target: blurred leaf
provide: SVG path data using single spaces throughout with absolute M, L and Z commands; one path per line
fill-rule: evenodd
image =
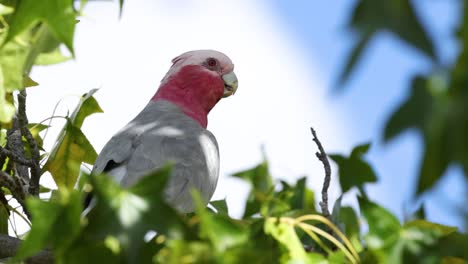
M 29 50 L 28 41 L 31 36 L 27 33 L 23 34 L 24 35 L 19 36 L 17 41 L 15 40 L 3 45 L 0 49 L 0 68 L 1 72 L 0 83 L 0 94 L 4 88 L 6 92 L 13 92 L 14 90 L 18 90 L 23 89 L 24 79 L 23 80 L 25 72 L 24 69 L 28 55 Z
M 268 163 L 265 159 L 262 163 L 250 169 L 233 174 L 233 176 L 245 180 L 251 184 L 252 188 L 247 199 L 246 205 L 243 217 L 244 218 L 248 217 L 260 212 L 262 202 L 266 201 L 268 197 L 269 193 L 273 188 L 273 181 L 269 171 Z
M 335 251 L 330 254 L 329 253 L 328 259 L 330 264 L 336 264 L 349 263 L 349 262 L 346 257 L 346 255 L 342 252 L 344 251 Z
M 180 217 L 173 208 L 166 204 L 162 196 L 170 171 L 170 167 L 165 167 L 144 177 L 128 190 L 123 189 L 109 177 L 102 175 L 94 175 L 90 177 L 93 188 L 93 193 L 97 203 L 87 216 L 87 224 L 80 237 L 64 257 L 65 263 L 95 263 L 96 259 L 115 262 L 119 259 L 125 263 L 149 263 L 149 259 L 143 259 L 144 254 L 140 254 L 145 247 L 144 235 L 149 231 L 155 231 L 160 235 L 175 239 L 183 238 L 182 232 L 183 224 Z M 109 239 L 114 241 L 109 245 Z M 108 240 L 107 247 L 104 241 Z M 118 253 L 114 250 L 119 247 Z
M 2 76 L 1 67 L 0 69 L 0 123 L 8 123 L 11 121 L 13 116 L 15 112 L 15 108 L 14 107 L 11 103 L 6 100 L 5 95 L 5 91 L 3 87 L 2 86 Z
M 70 60 L 71 58 L 64 55 L 62 53 L 59 48 L 57 48 L 52 51 L 47 53 L 42 53 L 36 58 L 35 63 L 37 65 L 43 65 L 41 66 L 56 64 L 64 62 Z
M 171 264 L 184 263 L 216 263 L 214 259 L 213 253 L 212 249 L 209 244 L 202 242 L 196 241 L 172 240 L 168 242 L 166 247 L 160 251 L 158 253 L 154 258 L 156 261 L 156 263 L 167 263 Z M 187 260 L 185 262 L 182 260 Z
M 423 228 L 428 230 L 432 230 L 438 233 L 442 236 L 445 236 L 457 231 L 456 227 L 447 226 L 435 223 L 430 222 L 425 220 L 414 220 L 404 224 L 404 228 L 418 227 Z
M 7 142 L 6 129 L 0 129 L 0 147 L 5 147 Z
M 384 140 L 389 141 L 406 130 L 412 128 L 416 128 L 420 130 L 424 130 L 432 116 L 434 101 L 427 87 L 427 80 L 421 76 L 417 76 L 412 80 L 411 87 L 411 95 L 392 115 L 386 123 L 384 134 Z
M 226 199 L 222 199 L 222 200 L 211 201 L 210 204 L 215 208 L 217 212 L 221 214 L 228 215 L 228 209 L 226 201 Z
M 61 191 L 58 196 L 58 199 L 51 200 L 47 202 L 43 201 L 38 198 L 32 197 L 27 200 L 27 205 L 32 215 L 32 227 L 25 240 L 21 245 L 15 258 L 18 259 L 23 259 L 30 256 L 47 247 L 54 247 L 54 256 L 57 257 L 64 253 L 70 246 L 79 234 L 81 228 L 80 223 L 80 215 L 82 210 L 81 199 L 81 194 L 76 191 Z
M 315 207 L 315 201 L 314 192 L 308 188 L 307 189 L 306 183 L 307 177 L 304 177 L 297 180 L 296 184 L 292 189 L 293 196 L 290 199 L 291 210 L 297 209 L 304 210 L 304 213 L 314 213 L 316 212 Z
M 363 248 L 360 237 L 360 228 L 359 219 L 356 213 L 352 207 L 345 206 L 347 207 L 341 207 L 339 213 L 339 220 L 343 223 L 345 228 L 344 232 L 346 236 L 350 241 L 354 247 L 359 253 Z
M 291 262 L 306 263 L 310 263 L 307 258 L 307 254 L 304 250 L 303 246 L 296 233 L 292 224 L 286 223 L 282 221 L 278 218 L 270 218 L 265 220 L 264 231 L 265 233 L 270 235 L 276 239 L 281 245 L 284 250 L 280 262 L 285 263 L 286 261 Z
M 349 57 L 345 60 L 346 62 L 345 66 L 339 76 L 337 86 L 336 84 L 337 89 L 344 87 L 343 85 L 347 82 L 349 78 L 355 69 L 357 64 L 358 63 L 360 58 L 370 42 L 373 35 L 373 33 L 367 33 L 363 35 L 365 36 L 360 37 L 359 39 L 348 56 Z
M 367 153 L 367 152 L 371 144 L 364 144 L 355 147 L 352 151 L 349 157 L 344 156 L 336 154 L 329 155 L 332 160 L 337 163 L 339 168 L 338 170 L 340 183 L 343 193 L 347 192 L 347 191 L 353 187 L 362 187 L 365 183 L 376 182 L 377 178 L 371 166 L 364 160 L 362 156 Z
M 76 14 L 73 5 L 73 1 L 65 0 L 52 0 L 48 1 L 26 0 L 21 0 L 17 5 L 14 13 L 9 22 L 9 30 L 4 43 L 7 43 L 12 40 L 16 36 L 38 22 L 44 22 L 57 39 L 65 44 L 72 54 L 74 54 L 73 45 L 73 38 L 75 26 Z
M 272 182 L 272 178 L 270 174 L 269 169 L 268 163 L 265 159 L 263 162 L 256 166 L 250 169 L 233 174 L 233 176 L 243 179 L 249 182 L 253 187 L 254 191 L 260 191 L 265 193 L 269 191 L 273 185 Z
M 93 89 L 88 93 L 82 96 L 80 102 L 67 122 L 62 130 L 54 147 L 51 152 L 47 161 L 43 168 L 43 171 L 49 171 L 53 177 L 56 183 L 59 188 L 73 188 L 80 172 L 80 166 L 82 162 L 93 164 L 97 156 L 97 154 L 93 147 L 86 137 L 81 131 L 80 128 L 85 118 L 94 113 L 98 113 L 102 111 L 97 102 L 92 96 L 97 90 Z
M 0 16 L 7 15 L 13 13 L 14 9 L 14 8 L 1 4 L 0 5 Z
M 361 211 L 363 215 L 367 222 L 369 229 L 368 233 L 365 237 L 366 242 L 368 247 L 372 249 L 379 249 L 393 246 L 397 242 L 401 228 L 400 224 L 397 218 L 387 210 L 372 202 L 362 198 L 358 198 Z
M 452 257 L 446 257 L 442 259 L 441 264 L 466 264 L 467 262 L 468 261 L 460 258 Z
M 33 80 L 28 76 L 25 76 L 24 79 L 23 87 L 28 88 L 26 87 L 31 87 L 38 86 L 39 84 Z
M 234 246 L 246 243 L 248 238 L 248 232 L 246 228 L 228 217 L 227 215 L 215 214 L 207 210 L 205 205 L 199 193 L 195 190 L 191 193 L 197 207 L 196 212 L 200 219 L 200 236 L 205 239 L 211 242 L 211 244 L 215 250 L 221 252 L 225 251 Z
M 358 0 L 352 11 L 352 16 L 348 26 L 353 33 L 355 33 L 357 38 L 356 43 L 349 55 L 344 68 L 339 78 L 339 88 L 346 81 L 358 62 L 369 42 L 374 36 L 383 31 L 388 31 L 392 33 L 401 40 L 414 47 L 432 59 L 436 60 L 434 46 L 426 31 L 418 18 L 412 0 L 406 0 L 378 1 L 374 0 Z
M 0 234 L 4 234 L 8 235 L 8 226 L 9 212 L 8 210 L 2 202 L 1 200 L 0 203 Z M 0 7 L 1 9 L 1 5 Z

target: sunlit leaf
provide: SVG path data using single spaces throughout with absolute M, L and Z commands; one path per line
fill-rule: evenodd
M 42 53 L 36 58 L 35 63 L 37 65 L 49 65 L 61 63 L 70 60 L 71 58 L 64 55 L 62 53 L 59 48 L 47 53 Z
M 9 30 L 5 42 L 6 43 L 10 41 L 16 36 L 38 22 L 44 22 L 57 39 L 64 43 L 73 55 L 74 52 L 73 47 L 73 40 L 76 16 L 73 5 L 73 1 L 65 0 L 52 0 L 48 1 L 26 0 L 21 0 L 18 4 L 12 17 L 9 22 Z
M 85 118 L 94 113 L 98 113 L 102 111 L 97 102 L 92 96 L 97 90 L 92 90 L 88 93 L 83 95 L 76 109 L 68 120 L 60 134 L 55 146 L 52 150 L 46 163 L 42 170 L 50 172 L 59 188 L 73 188 L 80 172 L 80 167 L 81 163 L 93 164 L 98 155 L 86 137 L 81 131 L 80 128 Z
M 302 261 L 308 264 L 307 255 L 301 242 L 298 237 L 292 224 L 283 222 L 276 218 L 270 218 L 265 221 L 264 229 L 265 233 L 270 235 L 276 239 L 281 245 L 284 250 L 283 254 L 281 258 L 282 262 L 286 262 L 286 260 L 293 261 Z
M 1 4 L 0 5 L 0 16 L 7 15 L 13 13 L 14 9 L 13 7 L 12 9 L 12 7 Z

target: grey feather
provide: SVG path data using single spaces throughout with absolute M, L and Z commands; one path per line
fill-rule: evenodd
M 195 187 L 201 194 L 206 204 L 213 194 L 217 183 L 219 172 L 219 154 L 217 142 L 212 133 L 204 128 L 198 123 L 186 115 L 175 105 L 167 101 L 151 101 L 140 114 L 115 135 L 105 146 L 98 157 L 93 168 L 93 173 L 100 173 L 104 171 L 116 179 L 124 187 L 131 186 L 148 173 L 165 165 L 169 162 L 173 163 L 172 173 L 164 193 L 166 199 L 169 203 L 183 213 L 195 211 L 194 205 L 191 196 L 191 189 Z M 112 161 L 113 167 L 105 171 Z

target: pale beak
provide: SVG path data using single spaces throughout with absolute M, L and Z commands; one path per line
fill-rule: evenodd
M 233 73 L 235 72 L 232 72 L 222 75 L 222 78 L 224 82 L 224 91 L 223 98 L 235 94 L 236 91 L 238 87 L 238 81 L 237 76 Z

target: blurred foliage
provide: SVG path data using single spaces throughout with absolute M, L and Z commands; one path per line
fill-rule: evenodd
M 25 205 L 32 216 L 32 225 L 12 262 L 18 262 L 45 249 L 52 250 L 56 263 L 322 263 L 461 263 L 467 262 L 468 235 L 461 233 L 455 228 L 426 221 L 423 213 L 417 212 L 412 220 L 402 222 L 391 212 L 372 201 L 365 192 L 364 185 L 377 181 L 377 175 L 365 158 L 371 144 L 357 145 L 349 155 L 334 154 L 329 156 L 338 164 L 341 189 L 344 195 L 355 189 L 359 189 L 358 206 L 353 207 L 341 205 L 341 197 L 336 201 L 330 220 L 317 211 L 314 192 L 307 187 L 307 177 L 300 178 L 294 183 L 272 179 L 266 157 L 259 165 L 233 175 L 249 184 L 250 188 L 243 215 L 240 219 L 230 218 L 225 200 L 214 201 L 206 208 L 200 200 L 198 193 L 192 193 L 197 205 L 196 212 L 186 215 L 178 213 L 165 202 L 161 195 L 171 169 L 167 167 L 149 174 L 131 188 L 124 189 L 105 175 L 87 175 L 80 170 L 83 163 L 93 164 L 97 154 L 80 127 L 90 114 L 103 112 L 93 96 L 95 89 L 81 97 L 76 109 L 66 117 L 66 122 L 52 150 L 44 150 L 42 134 L 49 127 L 40 123 L 27 125 L 43 155 L 43 172 L 50 172 L 58 187 L 47 200 L 29 196 Z M 457 62 L 442 75 L 438 72 L 424 76 L 416 76 L 411 85 L 411 95 L 391 117 L 385 130 L 385 139 L 390 140 L 409 128 L 415 128 L 423 135 L 425 142 L 425 153 L 419 179 L 418 194 L 428 190 L 442 175 L 449 164 L 458 163 L 468 170 L 468 97 L 467 45 L 468 41 L 468 4 L 464 9 L 464 19 L 457 34 L 462 48 Z M 68 0 L 0 0 L 0 147 L 6 147 L 6 129 L 15 111 L 12 93 L 37 84 L 28 77 L 33 65 L 44 65 L 63 62 L 69 58 L 60 51 L 63 44 L 73 56 L 73 38 L 77 14 L 73 2 Z M 341 79 L 342 83 L 348 78 L 368 43 L 379 31 L 386 30 L 428 56 L 436 64 L 436 56 L 434 46 L 416 15 L 412 2 L 407 0 L 378 1 L 374 0 L 361 0 L 356 2 L 349 27 L 359 35 Z M 8 219 L 15 215 L 24 216 L 6 200 L 0 200 L 0 233 L 7 234 Z M 93 207 L 83 212 L 83 200 L 86 192 L 94 193 Z M 0 194 L 9 195 L 12 191 L 3 186 Z M 51 191 L 42 187 L 41 192 Z
M 420 166 L 416 194 L 419 195 L 429 190 L 443 177 L 445 172 L 450 165 L 458 165 L 463 168 L 465 177 L 468 176 L 468 5 L 465 0 L 454 3 L 462 7 L 457 31 L 452 33 L 459 43 L 460 51 L 456 60 L 452 65 L 439 65 L 435 45 L 418 17 L 414 2 L 410 0 L 393 0 L 389 1 L 359 0 L 355 4 L 348 27 L 356 36 L 356 45 L 350 52 L 346 63 L 339 80 L 340 88 L 344 83 L 348 79 L 368 44 L 379 32 L 390 32 L 396 37 L 428 57 L 433 65 L 433 71 L 425 76 L 414 76 L 409 86 L 410 96 L 395 111 L 388 120 L 383 134 L 386 143 L 412 127 L 420 133 L 424 141 L 423 158 Z

